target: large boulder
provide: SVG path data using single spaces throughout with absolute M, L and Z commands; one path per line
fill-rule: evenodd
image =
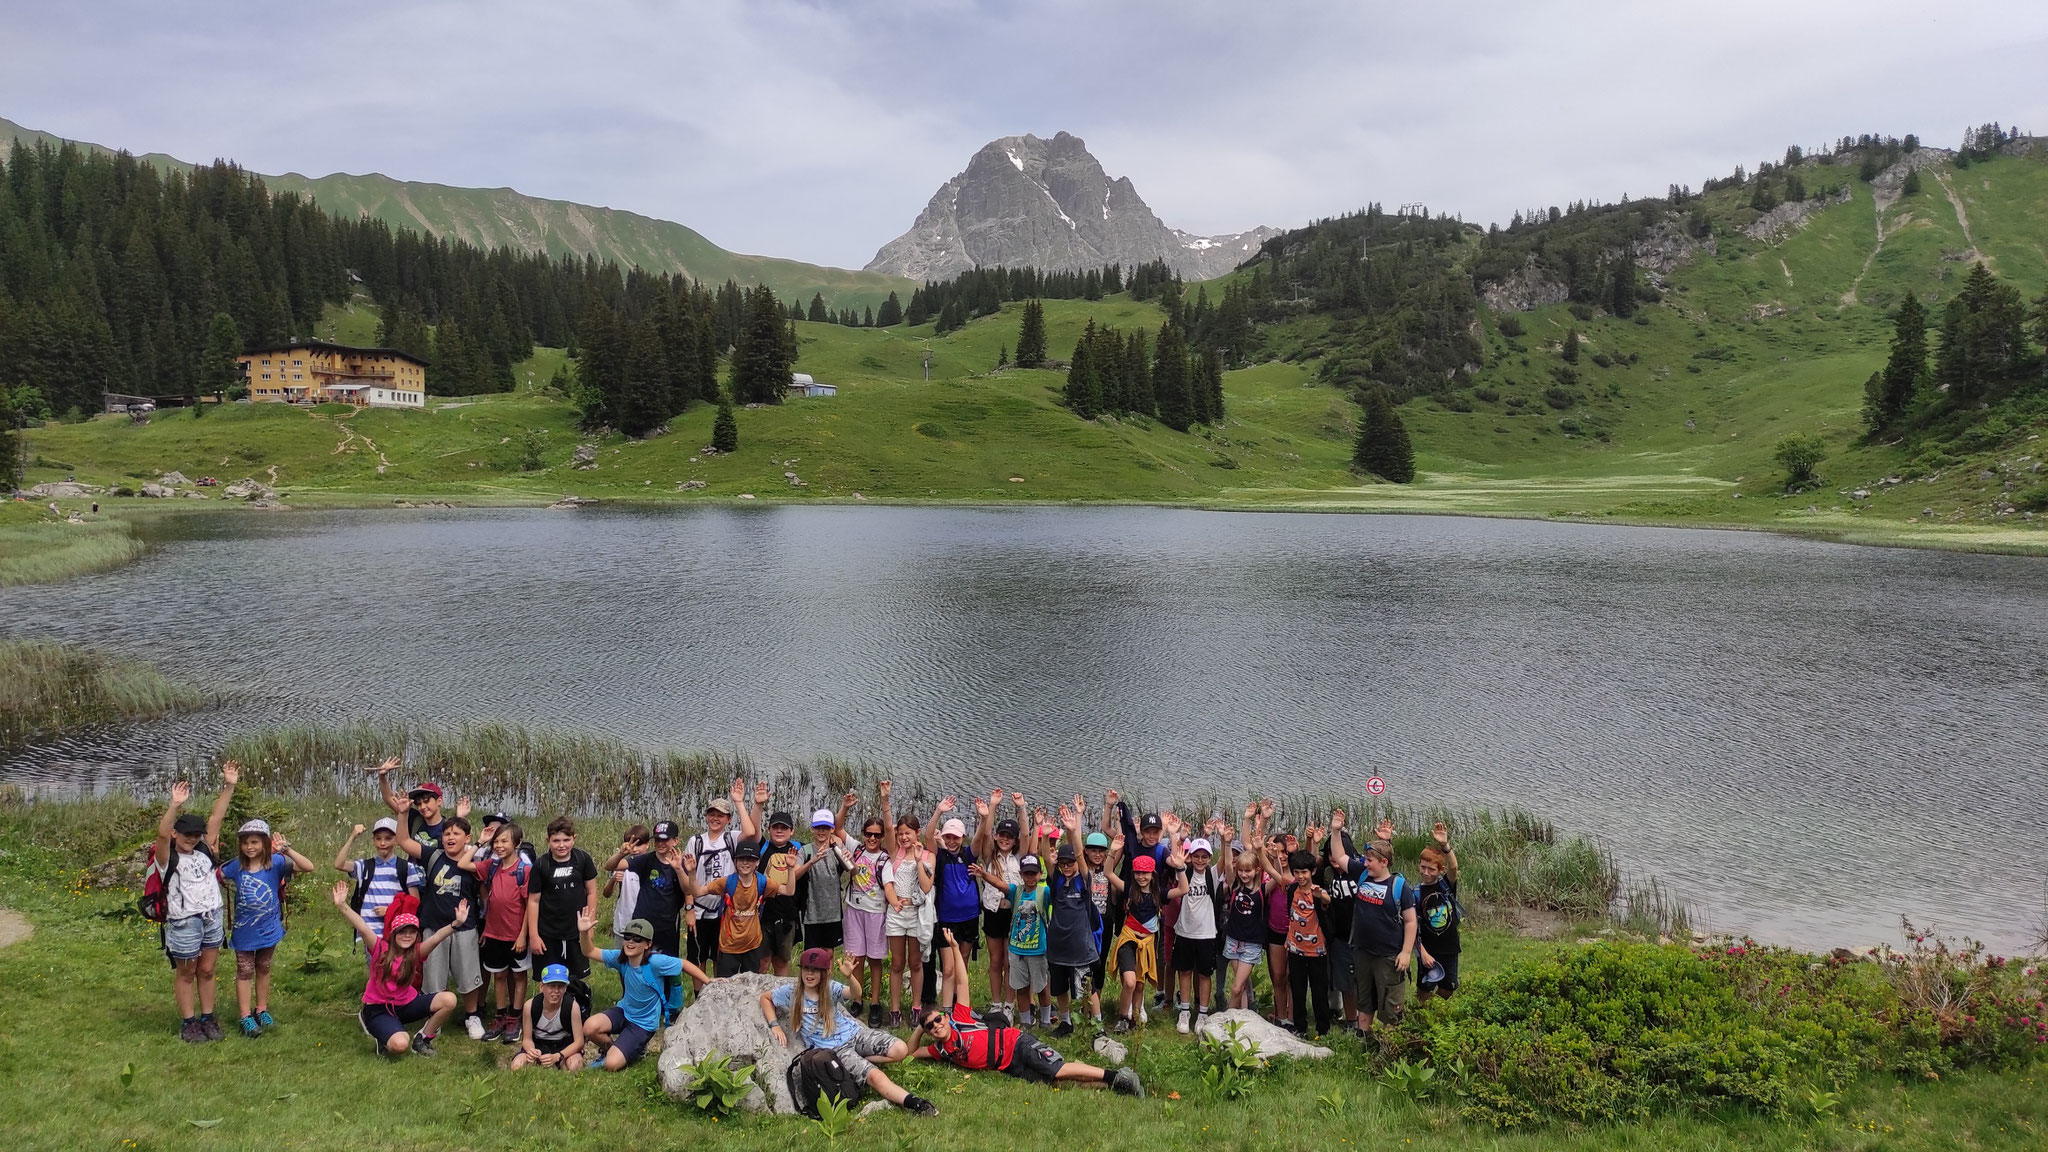
M 222 491 L 227 498 L 242 500 L 273 500 L 276 494 L 274 489 L 252 478 L 245 478 L 237 482 L 227 485 Z
M 177 487 L 188 486 L 192 483 L 182 472 L 174 470 L 162 474 L 157 482 L 168 487 Z
M 142 485 L 140 491 L 141 496 L 149 498 L 168 498 L 176 494 L 172 488 L 159 483 L 149 482 Z
M 710 982 L 665 1032 L 657 1069 L 663 1089 L 671 1098 L 684 1099 L 693 1080 L 687 1068 L 717 1051 L 735 1065 L 752 1065 L 757 1088 L 741 1103 L 744 1110 L 796 1115 L 797 1110 L 787 1088 L 787 1069 L 797 1052 L 776 1043 L 758 1005 L 761 994 L 787 981 L 770 975 L 747 973 Z
M 1322 1059 L 1333 1055 L 1332 1049 L 1310 1044 L 1289 1032 L 1269 1022 L 1255 1012 L 1244 1009 L 1232 1009 L 1208 1017 L 1198 1030 L 1203 1038 L 1223 1042 L 1229 1041 L 1231 1024 L 1238 1024 L 1237 1040 L 1250 1044 L 1262 1058 L 1286 1057 L 1309 1059 Z
M 27 490 L 26 495 L 33 498 L 75 498 L 100 494 L 106 490 L 102 487 L 69 481 L 40 483 Z

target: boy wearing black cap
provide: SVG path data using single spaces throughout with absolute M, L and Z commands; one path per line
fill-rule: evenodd
M 692 862 L 691 878 L 695 886 L 688 889 L 695 899 L 687 914 L 689 935 L 687 959 L 701 968 L 714 967 L 722 925 L 720 921 L 724 908 L 722 883 L 734 870 L 733 850 L 741 838 L 754 839 L 760 832 L 751 807 L 740 804 L 744 794 L 743 780 L 735 778 L 727 795 L 710 800 L 703 813 L 704 831 L 689 838 L 682 851 L 685 859 Z M 735 837 L 730 825 L 736 816 L 742 825 Z
M 761 847 L 761 872 L 778 891 L 766 901 L 763 914 L 763 935 L 769 961 L 776 976 L 787 976 L 800 924 L 800 913 L 796 892 L 803 845 L 793 839 L 795 817 L 787 811 L 777 811 L 766 818 L 767 843 Z M 770 798 L 767 784 L 757 784 L 754 799 L 754 816 L 759 819 L 761 806 Z
M 215 872 L 221 828 L 240 770 L 232 760 L 222 767 L 223 786 L 208 817 L 179 811 L 193 794 L 189 781 L 173 784 L 169 804 L 160 820 L 151 866 L 161 879 L 165 901 L 163 945 L 174 969 L 174 993 L 181 1020 L 180 1039 L 191 1044 L 221 1039 L 224 1033 L 215 1016 L 215 964 L 224 940 L 224 898 Z
M 685 882 L 690 895 L 701 900 L 707 895 L 722 902 L 714 977 L 719 978 L 760 971 L 765 953 L 761 916 L 767 899 L 779 894 L 778 888 L 759 873 L 760 850 L 752 839 L 744 839 L 730 851 L 735 871 L 726 877 L 722 885 L 708 893 L 697 887 L 691 877 L 693 860 L 685 856 Z

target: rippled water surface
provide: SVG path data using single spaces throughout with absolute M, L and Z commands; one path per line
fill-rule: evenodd
M 1357 790 L 1377 771 L 1402 802 L 1524 806 L 1602 838 L 1637 873 L 1655 873 L 1709 909 L 1713 924 L 1814 945 L 1891 937 L 1902 913 L 2016 947 L 2042 920 L 2048 562 L 1859 548 L 1745 534 L 1418 517 L 1242 514 L 1146 509 L 763 508 L 742 510 L 393 512 L 177 518 L 145 561 L 61 586 L 0 589 L 5 630 L 103 644 L 245 693 L 230 710 L 16 757 L 12 776 L 110 782 L 208 743 L 226 727 L 359 716 L 576 726 L 646 744 L 741 749 L 760 757 L 857 756 L 970 784 L 1002 780 L 1044 794 L 1145 779 L 1153 792 Z

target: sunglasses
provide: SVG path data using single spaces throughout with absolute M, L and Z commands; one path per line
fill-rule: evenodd
M 626 943 L 631 943 L 648 944 L 652 941 L 648 938 L 629 934 L 622 937 L 622 941 Z
M 863 831 L 864 838 L 882 838 L 884 833 L 880 831 Z

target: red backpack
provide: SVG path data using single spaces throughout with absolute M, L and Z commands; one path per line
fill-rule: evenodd
M 157 843 L 152 843 L 148 853 L 142 893 L 138 901 L 138 909 L 145 920 L 161 925 L 168 921 L 168 876 L 177 866 L 178 850 L 172 840 L 166 857 L 160 867 L 157 855 Z M 195 846 L 196 850 L 207 858 L 210 867 L 218 866 L 218 860 L 202 838 Z

